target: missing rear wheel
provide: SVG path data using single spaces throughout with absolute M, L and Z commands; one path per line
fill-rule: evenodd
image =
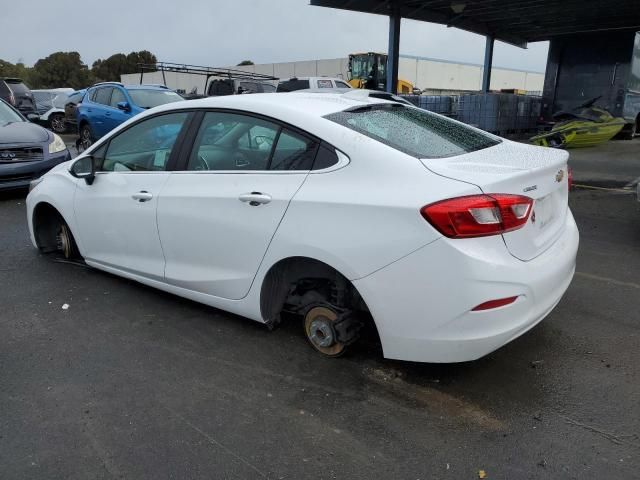
M 338 314 L 330 308 L 323 306 L 317 306 L 310 309 L 306 314 L 304 318 L 304 328 L 306 336 L 309 341 L 314 348 L 323 354 L 330 357 L 336 357 L 340 355 L 344 352 L 346 345 L 338 340 L 338 336 L 334 327 L 335 323 L 338 318 Z

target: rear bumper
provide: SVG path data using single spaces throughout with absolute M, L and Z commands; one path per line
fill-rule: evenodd
M 28 162 L 21 162 L 0 164 L 0 191 L 25 188 L 29 186 L 30 182 L 34 179 L 38 178 L 55 166 L 63 162 L 71 159 L 70 151 L 66 150 L 43 160 Z
M 547 316 L 560 300 L 572 280 L 580 235 L 572 215 L 568 210 L 563 235 L 545 252 L 531 261 L 523 262 L 509 255 L 500 236 L 480 238 L 472 241 L 441 239 L 368 276 L 353 282 L 374 317 L 386 358 L 425 362 L 458 362 L 475 360 L 493 351 L 526 332 Z M 515 303 L 495 309 L 473 312 L 474 307 L 489 300 L 504 298 L 518 295 Z

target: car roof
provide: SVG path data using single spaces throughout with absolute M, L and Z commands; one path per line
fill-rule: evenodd
M 88 88 L 109 87 L 120 87 L 124 88 L 128 90 L 151 90 L 170 91 L 174 91 L 162 85 L 152 84 L 131 84 L 125 85 L 119 82 L 101 82 Z
M 368 97 L 366 90 L 353 90 L 347 93 L 318 93 L 301 90 L 293 92 L 277 93 L 259 93 L 248 95 L 233 95 L 204 98 L 171 103 L 155 108 L 166 110 L 185 108 L 195 109 L 202 108 L 227 108 L 259 113 L 267 115 L 274 114 L 286 117 L 288 112 L 292 113 L 320 117 L 333 113 L 345 110 L 349 108 L 373 104 L 395 103 L 384 99 Z
M 281 82 L 293 80 L 310 80 L 314 79 L 323 80 L 336 80 L 347 83 L 346 82 L 346 80 L 337 77 L 319 76 L 311 76 L 301 77 L 293 76 L 295 77 L 283 78 L 279 79 L 279 82 Z
M 166 87 L 161 85 L 145 84 L 133 84 L 129 85 L 122 85 L 125 89 L 130 90 L 153 90 L 170 91 L 174 91 Z

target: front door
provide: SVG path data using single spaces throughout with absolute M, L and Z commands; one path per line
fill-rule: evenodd
M 155 116 L 143 120 L 128 128 L 109 141 L 107 145 L 94 153 L 100 165 L 92 186 L 83 181 L 78 182 L 74 203 L 80 243 L 86 260 L 159 280 L 164 277 L 164 259 L 156 222 L 156 212 L 161 191 L 171 174 L 168 169 L 176 139 L 187 118 L 188 113 L 180 112 Z
M 226 112 L 207 112 L 204 117 L 189 156 L 181 171 L 174 172 L 163 188 L 158 208 L 158 227 L 166 261 L 165 276 L 167 282 L 191 290 L 229 299 L 242 299 L 248 292 L 262 260 L 292 197 L 304 182 L 311 167 L 317 146 L 316 142 L 303 135 L 281 128 L 278 124 L 251 116 Z
M 109 107 L 105 108 L 104 119 L 105 125 L 105 129 L 107 132 L 112 130 L 118 126 L 131 118 L 132 114 L 131 110 L 125 111 L 118 108 L 118 103 L 127 102 L 127 99 L 123 91 L 119 87 L 114 87 L 110 100 Z

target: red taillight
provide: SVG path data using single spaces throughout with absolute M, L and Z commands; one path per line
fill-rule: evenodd
M 423 217 L 442 234 L 450 238 L 464 238 L 485 236 L 499 234 L 515 230 L 522 227 L 528 219 L 534 199 L 525 196 L 509 194 L 491 194 L 489 195 L 473 195 L 444 200 L 423 207 L 420 211 Z
M 567 169 L 567 173 L 568 189 L 571 190 L 572 188 L 573 181 L 572 168 L 568 166 Z
M 488 301 L 481 304 L 472 309 L 472 311 L 476 311 L 487 310 L 496 308 L 508 305 L 514 302 L 518 297 L 516 296 L 506 298 L 493 300 Z

